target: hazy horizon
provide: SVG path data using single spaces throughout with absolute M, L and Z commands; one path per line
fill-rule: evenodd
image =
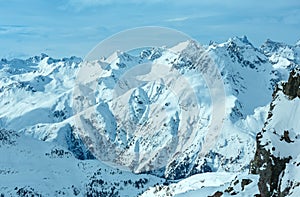
M 261 1 L 241 2 L 237 0 L 226 1 L 206 0 L 201 2 L 189 0 L 183 2 L 179 1 L 166 1 L 158 0 L 150 1 L 144 0 L 140 1 L 132 0 L 124 2 L 120 0 L 63 0 L 43 1 L 32 0 L 28 1 L 14 0 L 8 1 L 0 0 L 0 26 L 1 58 L 26 57 L 46 53 L 54 57 L 76 56 L 83 57 L 102 40 L 120 31 L 141 26 L 161 26 L 175 29 L 187 34 L 203 44 L 207 44 L 212 40 L 218 42 L 225 42 L 229 37 L 246 35 L 253 44 L 258 47 L 267 39 L 283 42 L 294 45 L 300 38 L 298 27 L 300 22 L 300 2 L 296 0 L 288 1 Z

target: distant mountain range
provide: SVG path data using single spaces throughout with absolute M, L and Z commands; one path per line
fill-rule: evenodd
M 108 58 L 100 58 L 96 61 L 86 62 L 77 57 L 55 59 L 43 54 L 27 59 L 0 59 L 0 196 L 153 196 L 292 196 L 300 196 L 300 104 L 300 42 L 293 46 L 268 40 L 259 48 L 252 45 L 246 37 L 234 37 L 223 43 L 211 43 L 207 46 L 201 46 L 194 41 L 187 41 L 171 48 L 153 48 L 141 49 L 140 53 L 122 52 L 118 51 Z M 224 94 L 219 97 L 214 96 L 214 88 L 218 88 L 217 79 L 222 80 Z M 220 127 L 212 129 L 214 124 Z

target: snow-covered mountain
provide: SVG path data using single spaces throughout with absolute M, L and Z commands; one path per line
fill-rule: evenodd
M 128 52 L 117 52 L 109 57 L 90 62 L 75 57 L 60 59 L 54 59 L 44 54 L 24 60 L 17 59 L 0 61 L 0 149 L 2 158 L 0 164 L 0 194 L 15 196 L 38 195 L 47 196 L 165 196 L 169 195 L 188 196 L 231 195 L 250 196 L 261 193 L 263 197 L 278 194 L 296 196 L 299 189 L 299 158 L 297 140 L 299 133 L 299 113 L 297 108 L 299 99 L 299 80 L 296 73 L 300 63 L 299 45 L 292 46 L 267 40 L 260 49 L 255 47 L 245 38 L 233 37 L 223 44 L 213 43 L 203 48 L 194 41 L 187 41 L 171 48 L 152 48 L 142 49 L 139 54 Z M 211 87 L 217 87 L 221 96 L 216 99 Z M 278 162 L 281 170 L 271 173 L 265 169 L 276 168 Z M 215 133 L 211 132 L 213 123 L 221 127 Z M 219 77 L 225 88 L 216 82 Z
M 257 134 L 257 150 L 251 168 L 251 172 L 255 174 L 259 174 L 260 178 L 258 184 L 260 191 L 263 196 L 286 196 L 291 195 L 296 196 L 300 196 L 300 190 L 299 186 L 300 180 L 300 167 L 299 156 L 300 152 L 299 148 L 300 126 L 299 122 L 300 118 L 299 97 L 300 99 L 300 74 L 299 70 L 293 70 L 290 74 L 288 81 L 278 85 L 273 95 L 273 99 L 270 105 L 270 109 L 268 113 L 268 118 L 264 125 L 262 131 Z

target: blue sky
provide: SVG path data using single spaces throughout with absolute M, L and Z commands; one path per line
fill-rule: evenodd
M 102 40 L 109 36 L 125 29 L 143 26 L 162 26 L 177 29 L 191 36 L 203 44 L 207 44 L 211 40 L 219 42 L 225 41 L 230 37 L 247 35 L 249 39 L 254 45 L 259 46 L 268 38 L 277 41 L 293 44 L 300 39 L 300 0 L 294 0 L 254 0 L 250 1 L 232 0 L 223 1 L 215 0 L 172 0 L 91 0 L 0 0 L 0 57 L 10 58 L 15 57 L 26 57 L 43 53 L 56 57 L 61 57 L 74 55 L 83 57 L 96 45 Z

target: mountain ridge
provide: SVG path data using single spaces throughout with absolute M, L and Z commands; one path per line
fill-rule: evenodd
M 131 170 L 141 173 L 149 173 L 160 177 L 150 184 L 161 184 L 163 178 L 175 180 L 174 187 L 182 179 L 192 180 L 200 173 L 204 174 L 201 179 L 195 178 L 196 182 L 213 172 L 217 178 L 221 172 L 231 177 L 233 172 L 242 179 L 246 179 L 250 164 L 255 155 L 256 134 L 264 127 L 272 98 L 272 94 L 277 84 L 282 81 L 288 81 L 289 73 L 299 66 L 298 47 L 269 41 L 259 49 L 253 46 L 246 37 L 240 38 L 234 37 L 224 43 L 218 44 L 214 43 L 206 47 L 201 47 L 191 41 L 184 47 L 178 46 L 177 51 L 171 51 L 165 48 L 157 48 L 146 50 L 142 50 L 140 55 L 133 55 L 121 52 L 107 60 L 103 59 L 92 63 L 101 69 L 101 76 L 90 76 L 91 82 L 86 83 L 79 78 L 80 70 L 84 64 L 81 58 L 74 57 L 58 59 L 54 59 L 44 54 L 23 60 L 0 60 L 0 102 L 3 107 L 0 110 L 0 127 L 17 132 L 21 135 L 30 136 L 50 144 L 55 144 L 60 147 L 57 151 L 53 150 L 49 154 L 65 153 L 72 156 L 76 162 L 82 161 L 97 163 L 94 153 L 98 153 L 94 143 L 89 143 L 99 137 L 107 144 L 107 149 L 97 148 L 105 151 L 99 152 L 106 158 L 123 157 L 116 164 L 133 166 Z M 226 97 L 225 115 L 223 128 L 210 151 L 204 155 L 198 156 L 205 141 L 204 138 L 211 120 L 211 104 L 207 87 L 204 80 L 199 77 L 202 72 L 207 72 L 204 67 L 197 67 L 194 63 L 199 54 L 209 55 L 219 70 L 224 82 Z M 197 132 L 190 132 L 192 140 L 178 129 L 184 120 L 184 116 L 180 115 L 185 108 L 178 104 L 176 98 L 184 98 L 184 94 L 189 93 L 188 88 L 172 92 L 166 87 L 179 87 L 174 79 L 174 72 L 184 77 L 183 83 L 191 85 L 200 104 L 201 126 L 196 128 Z M 165 65 L 166 72 L 170 68 L 175 69 L 171 76 L 156 73 L 143 79 L 147 80 L 154 76 L 168 77 L 162 81 L 138 83 L 130 80 L 127 89 L 138 84 L 138 88 L 130 93 L 116 92 L 122 97 L 113 97 L 113 93 L 121 80 L 127 80 L 136 65 L 146 65 L 150 63 Z M 140 135 L 134 134 L 135 130 L 130 130 L 131 125 L 125 125 L 131 121 L 131 117 L 135 117 L 136 121 L 142 126 L 148 121 L 159 120 L 160 122 L 152 122 L 152 126 L 157 129 L 157 135 L 151 135 L 145 132 Z M 238 187 L 230 177 L 221 188 L 228 193 L 238 190 L 243 193 L 242 189 Z M 78 112 L 91 106 L 89 114 L 81 113 L 80 121 L 85 120 L 84 127 L 78 126 L 74 104 L 79 101 Z M 250 191 L 260 192 L 254 185 L 260 181 L 252 174 Z M 153 109 L 164 109 L 163 116 L 156 119 L 151 114 Z M 129 98 L 129 111 L 123 111 L 117 106 Z M 80 91 L 74 93 L 74 83 L 83 82 Z M 81 185 L 82 195 L 85 189 L 93 191 L 94 185 Z M 101 186 L 98 175 L 97 188 L 106 188 L 111 192 L 112 186 L 108 187 Z M 88 127 L 92 128 L 87 134 L 81 130 Z M 191 107 L 193 103 L 188 103 L 183 99 L 185 103 L 185 107 Z M 13 189 L 6 189 L 2 187 L 8 193 L 13 194 Z M 136 152 L 140 153 L 137 159 L 132 157 Z M 144 181 L 138 184 L 138 188 L 144 186 Z M 96 134 L 92 133 L 95 129 L 100 132 Z M 96 88 L 92 91 L 85 87 Z M 129 172 L 130 177 L 137 177 Z M 162 190 L 172 187 L 164 186 Z M 138 191 L 143 193 L 146 188 Z M 65 191 L 71 192 L 71 187 Z M 118 189 L 118 195 L 123 196 Z M 207 184 L 209 191 L 213 191 Z M 101 160 L 101 155 L 96 157 Z M 95 138 L 90 137 L 91 133 Z

